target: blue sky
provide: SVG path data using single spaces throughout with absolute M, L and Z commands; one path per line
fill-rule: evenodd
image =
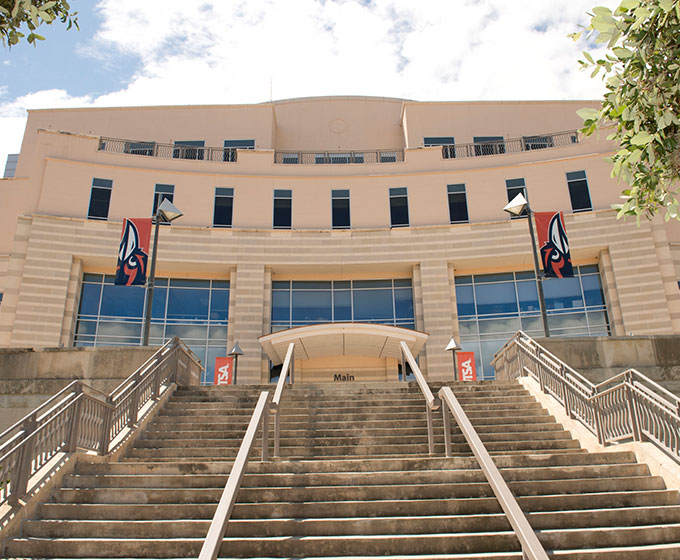
M 47 39 L 34 47 L 22 43 L 10 49 L 0 47 L 0 171 L 8 153 L 19 152 L 27 109 L 57 107 L 254 103 L 275 99 L 322 95 L 370 95 L 424 100 L 599 99 L 603 90 L 602 83 L 579 70 L 577 61 L 585 45 L 575 43 L 566 36 L 588 21 L 586 14 L 596 3 L 615 7 L 619 1 L 567 0 L 262 0 L 71 0 L 71 7 L 79 12 L 80 30 L 66 31 L 62 25 L 42 26 L 40 31 Z

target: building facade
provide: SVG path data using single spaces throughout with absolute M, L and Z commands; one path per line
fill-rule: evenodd
M 150 337 L 153 345 L 178 334 L 206 364 L 206 383 L 212 382 L 214 361 L 237 342 L 245 353 L 238 361 L 238 383 L 267 382 L 276 372 L 276 363 L 264 350 L 259 338 L 286 329 L 330 323 L 373 323 L 428 333 L 417 360 L 431 380 L 452 379 L 451 355 L 444 350 L 452 335 L 466 351 L 475 351 L 479 376 L 492 377 L 491 356 L 518 328 L 538 337 L 542 333 L 526 218 L 512 219 L 501 209 L 517 192 L 526 192 L 535 211 L 563 211 L 576 276 L 544 281 L 550 329 L 553 336 L 680 334 L 680 223 L 619 221 L 611 207 L 623 187 L 610 178 L 610 166 L 605 160 L 614 147 L 603 138 L 582 138 L 576 110 L 594 102 L 420 102 L 389 98 L 335 97 L 288 100 L 250 105 L 31 110 L 14 177 L 0 180 L 0 346 L 140 345 L 145 288 L 112 285 L 123 218 L 149 217 L 163 198 L 169 198 L 185 216 L 161 228 Z M 398 366 L 394 357 L 362 356 L 359 350 L 354 356 L 296 357 L 304 379 L 396 379 Z

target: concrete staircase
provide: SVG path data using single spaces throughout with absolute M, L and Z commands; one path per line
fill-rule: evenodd
M 281 460 L 261 464 L 255 448 L 221 551 L 220 558 L 297 558 L 366 557 L 510 560 L 521 558 L 519 544 L 455 423 L 452 428 L 455 457 L 443 458 L 442 414 L 435 415 L 436 455 L 429 457 L 424 402 L 415 384 L 347 384 L 287 387 L 282 403 Z M 48 503 L 41 504 L 38 518 L 24 523 L 22 535 L 5 542 L 5 556 L 27 558 L 141 558 L 196 557 L 199 551 L 261 387 L 179 389 L 121 462 L 105 464 L 81 463 Z M 654 477 L 627 452 L 587 453 L 516 382 L 485 382 L 453 387 L 454 391 L 552 557 L 571 560 L 680 559 L 680 503 L 677 492 L 665 489 L 662 479 Z

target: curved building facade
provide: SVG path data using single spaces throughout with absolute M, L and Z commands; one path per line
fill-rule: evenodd
M 14 178 L 0 180 L 0 344 L 10 346 L 140 345 L 145 289 L 112 284 L 123 218 L 149 217 L 163 198 L 169 198 L 185 215 L 160 231 L 150 342 L 155 345 L 178 334 L 206 364 L 205 383 L 212 383 L 214 361 L 237 342 L 245 353 L 238 360 L 238 383 L 264 383 L 276 374 L 276 359 L 264 351 L 260 338 L 287 329 L 331 323 L 381 324 L 426 333 L 429 337 L 417 356 L 422 370 L 432 380 L 452 379 L 451 355 L 444 350 L 452 335 L 466 351 L 475 352 L 479 377 L 492 377 L 491 356 L 518 328 L 538 336 L 542 334 L 527 219 L 511 219 L 502 209 L 519 191 L 528 194 L 534 211 L 563 211 L 575 277 L 544 281 L 550 331 L 555 337 L 680 333 L 680 225 L 618 220 L 610 207 L 623 187 L 610 178 L 610 165 L 604 160 L 615 147 L 603 138 L 582 138 L 576 110 L 594 102 L 421 102 L 387 98 L 335 97 L 288 100 L 250 105 L 31 110 Z M 301 380 L 395 380 L 400 368 L 394 355 L 362 353 L 360 344 L 318 356 L 301 342 L 295 361 Z

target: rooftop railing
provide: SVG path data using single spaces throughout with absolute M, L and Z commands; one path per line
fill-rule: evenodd
M 113 153 L 162 158 L 206 161 L 217 162 L 237 162 L 237 148 L 188 146 L 150 141 L 139 141 L 104 137 L 100 137 L 98 150 Z
M 442 145 L 442 157 L 446 159 L 465 158 L 515 153 L 567 146 L 580 143 L 580 137 L 577 129 L 568 131 L 548 133 L 517 138 L 460 144 Z

